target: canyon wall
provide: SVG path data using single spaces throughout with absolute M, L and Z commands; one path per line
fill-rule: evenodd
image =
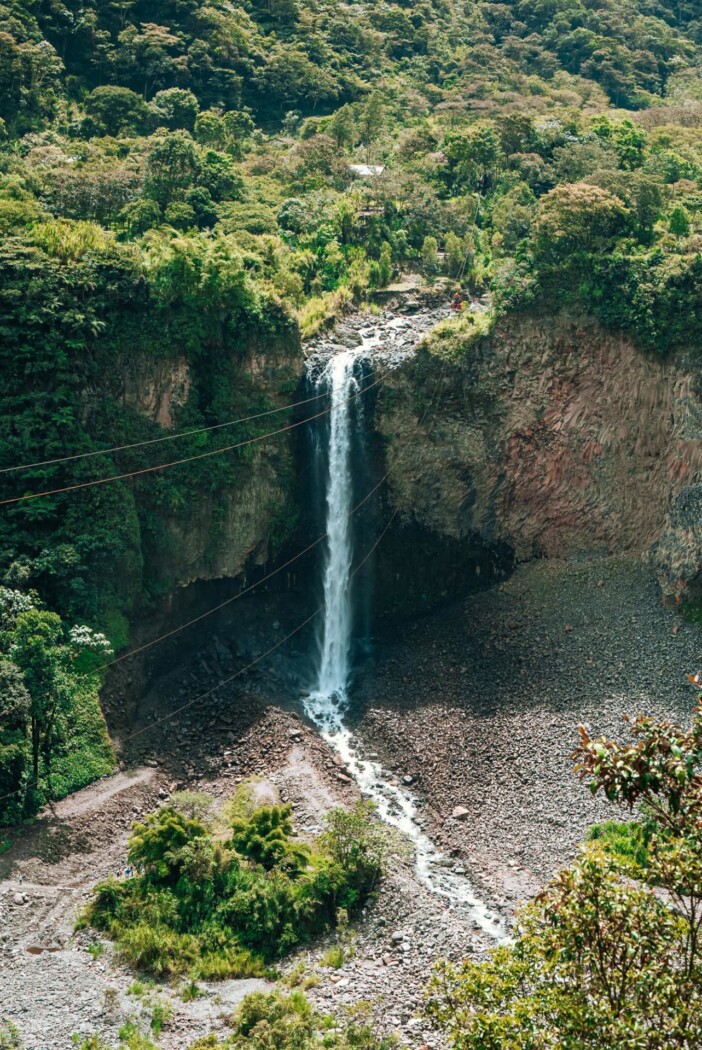
M 394 514 L 388 533 L 374 554 L 375 602 L 380 615 L 413 614 L 509 572 L 515 560 L 629 552 L 651 562 L 666 598 L 696 596 L 702 546 L 702 415 L 700 371 L 693 357 L 663 360 L 640 351 L 630 341 L 586 319 L 558 316 L 507 317 L 488 337 L 448 360 L 440 356 L 430 335 L 413 357 L 388 374 L 378 389 L 373 426 L 375 475 L 389 474 L 373 534 Z M 188 585 L 240 577 L 256 567 L 270 563 L 287 539 L 293 552 L 310 542 L 305 516 L 304 428 L 252 446 L 223 484 L 209 485 L 206 477 L 184 507 L 137 501 L 150 588 L 163 596 L 166 610 Z M 183 353 L 155 362 L 139 355 L 121 363 L 121 398 L 167 430 L 199 387 L 193 364 Z M 242 383 L 273 405 L 295 401 L 304 361 L 294 332 L 260 347 L 254 340 L 236 352 L 236 368 Z M 263 419 L 267 431 L 287 424 L 289 414 Z M 302 596 L 310 564 L 300 563 L 296 586 Z
M 637 349 L 630 341 L 587 320 L 563 316 L 511 317 L 501 321 L 490 336 L 448 360 L 438 357 L 438 344 L 429 338 L 411 362 L 390 377 L 379 398 L 376 425 L 385 442 L 390 491 L 389 498 L 405 528 L 415 526 L 444 540 L 507 546 L 519 561 L 540 557 L 571 557 L 596 552 L 631 552 L 651 560 L 665 596 L 680 597 L 695 591 L 702 548 L 702 407 L 699 368 L 692 358 L 662 360 Z
M 144 587 L 169 605 L 175 592 L 193 583 L 241 576 L 248 567 L 266 564 L 294 529 L 297 515 L 293 430 L 253 444 L 169 469 L 163 476 L 164 492 L 154 485 L 154 478 L 133 490 L 144 558 Z M 272 338 L 260 339 L 250 333 L 228 350 L 218 347 L 217 353 L 192 355 L 175 350 L 172 356 L 155 358 L 142 350 L 122 357 L 109 378 L 112 396 L 131 410 L 160 425 L 163 437 L 175 432 L 174 421 L 180 418 L 179 429 L 184 430 L 189 398 L 200 407 L 216 403 L 219 419 L 239 418 L 288 406 L 294 400 L 302 370 L 302 354 L 297 330 L 290 324 Z M 283 410 L 239 426 L 221 428 L 213 433 L 225 445 L 290 426 L 292 413 Z M 149 462 L 167 462 L 199 453 L 178 439 L 160 444 L 150 451 Z M 215 389 L 218 373 L 227 373 L 226 401 Z M 203 443 L 203 452 L 213 446 Z

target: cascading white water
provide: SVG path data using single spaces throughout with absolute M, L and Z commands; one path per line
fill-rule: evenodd
M 364 795 L 375 802 L 379 816 L 407 836 L 415 847 L 417 876 L 433 892 L 468 910 L 471 918 L 497 942 L 507 938 L 502 924 L 476 896 L 461 871 L 451 870 L 451 862 L 442 856 L 421 828 L 417 801 L 412 793 L 399 785 L 378 762 L 362 758 L 344 721 L 347 708 L 353 621 L 352 611 L 353 548 L 351 519 L 353 508 L 352 431 L 354 406 L 361 398 L 353 398 L 359 386 L 354 374 L 359 359 L 367 356 L 368 347 L 362 346 L 357 350 L 340 351 L 329 360 L 317 381 L 318 386 L 327 386 L 331 396 L 330 426 L 326 488 L 326 520 L 327 544 L 324 568 L 324 617 L 315 688 L 302 700 L 305 712 L 318 728 L 322 736 L 344 761 Z
M 330 417 L 329 460 L 326 502 L 327 510 L 327 554 L 324 575 L 324 600 L 325 614 L 318 675 L 317 693 L 326 696 L 337 696 L 340 703 L 345 694 L 349 670 L 348 665 L 351 641 L 352 615 L 350 591 L 352 559 L 351 522 L 352 493 L 351 454 L 351 424 L 352 398 L 358 387 L 354 374 L 356 355 L 349 350 L 332 357 L 318 382 L 329 384 L 332 403 Z

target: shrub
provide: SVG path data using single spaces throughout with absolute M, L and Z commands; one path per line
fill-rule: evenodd
M 390 1050 L 398 1045 L 394 1037 L 379 1037 L 374 1031 L 366 1009 L 357 1009 L 354 1015 L 343 1021 L 322 1014 L 314 1010 L 302 992 L 294 991 L 287 995 L 277 990 L 271 993 L 253 993 L 245 998 L 232 1020 L 233 1034 L 223 1045 L 229 1050 L 312 1050 L 323 1047 L 333 1050 Z M 202 1050 L 218 1044 L 204 1044 L 189 1049 Z
M 632 723 L 634 742 L 623 744 L 603 738 L 594 741 L 581 726 L 581 742 L 574 754 L 580 776 L 588 779 L 593 794 L 601 789 L 609 801 L 646 808 L 644 826 L 611 822 L 593 828 L 591 840 L 574 865 L 561 872 L 522 914 L 514 943 L 493 951 L 485 963 L 439 964 L 430 987 L 428 1011 L 456 1050 L 522 1050 L 551 1047 L 566 1050 L 668 1050 L 702 1045 L 702 958 L 699 935 L 702 906 L 702 786 L 698 772 L 702 755 L 702 708 L 700 696 L 690 729 L 640 716 Z
M 293 840 L 289 806 L 261 806 L 247 814 L 243 796 L 237 801 L 230 842 L 216 842 L 205 825 L 167 806 L 134 825 L 129 854 L 131 862 L 142 867 L 142 874 L 123 882 L 112 879 L 100 884 L 82 922 L 104 931 L 115 940 L 124 961 L 159 978 L 183 974 L 193 980 L 267 976 L 269 963 L 299 944 L 336 925 L 341 908 L 357 908 L 372 890 L 382 870 L 385 839 L 364 803 L 349 812 L 332 810 L 325 831 L 311 849 Z
M 292 824 L 290 817 L 292 810 L 290 805 L 284 806 L 265 806 L 258 809 L 247 819 L 237 819 L 233 822 L 231 843 L 236 851 L 261 865 L 267 870 L 283 867 L 293 872 L 305 867 L 309 859 L 309 851 L 303 844 L 291 842 Z

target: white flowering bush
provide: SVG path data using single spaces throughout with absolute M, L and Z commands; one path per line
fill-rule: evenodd
M 113 650 L 107 637 L 103 634 L 92 629 L 86 625 L 75 625 L 69 629 L 69 639 L 71 644 L 75 649 L 86 650 L 96 653 L 102 656 L 107 656 L 112 655 Z
M 35 596 L 25 592 L 0 585 L 0 627 L 6 630 L 11 630 L 19 614 L 38 608 Z

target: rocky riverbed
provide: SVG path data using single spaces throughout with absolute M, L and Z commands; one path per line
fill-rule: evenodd
M 358 677 L 352 720 L 362 753 L 378 755 L 400 782 L 409 776 L 427 828 L 455 870 L 464 870 L 481 894 L 508 916 L 574 854 L 590 823 L 614 815 L 612 808 L 590 794 L 572 775 L 570 755 L 582 720 L 596 733 L 625 732 L 622 715 L 644 712 L 686 720 L 695 700 L 684 675 L 700 666 L 702 631 L 663 606 L 650 572 L 633 558 L 610 558 L 581 561 L 542 561 L 523 565 L 510 580 L 445 608 L 420 621 L 403 623 L 379 640 L 375 664 Z M 207 985 L 205 997 L 186 1004 L 175 986 L 134 993 L 134 978 L 91 933 L 74 934 L 75 919 L 97 880 L 124 867 L 130 823 L 169 798 L 171 791 L 189 785 L 224 801 L 242 779 L 255 774 L 281 799 L 292 801 L 298 826 L 312 835 L 331 806 L 351 803 L 359 794 L 335 755 L 294 712 L 272 704 L 267 692 L 249 680 L 178 713 L 171 721 L 166 696 L 161 696 L 161 719 L 138 738 L 141 764 L 57 804 L 21 835 L 0 861 L 0 995 L 3 1015 L 17 1024 L 27 1050 L 70 1050 L 72 1033 L 100 1032 L 111 1046 L 127 1017 L 147 1028 L 156 1002 L 168 1002 L 173 1014 L 158 1040 L 163 1050 L 184 1050 L 195 1037 L 226 1028 L 226 1017 L 254 983 L 233 981 Z M 285 966 L 289 981 L 307 979 L 308 995 L 323 1009 L 342 1014 L 348 1006 L 368 1001 L 381 1029 L 395 1031 L 406 1048 L 443 1046 L 420 1015 L 423 990 L 436 958 L 481 957 L 490 944 L 466 913 L 456 911 L 417 880 L 411 859 L 398 844 L 378 896 L 340 942 L 346 953 L 339 969 L 324 964 L 333 937 L 292 958 Z M 209 653 L 192 673 L 203 688 L 219 674 Z M 174 682 L 190 682 L 182 676 L 173 680 L 172 710 L 182 702 Z
M 698 670 L 702 661 L 702 630 L 662 604 L 656 581 L 638 559 L 621 557 L 567 561 L 545 560 L 523 565 L 510 580 L 385 637 L 374 668 L 364 675 L 357 696 L 356 731 L 398 776 L 410 774 L 425 800 L 434 838 L 465 865 L 486 891 L 508 905 L 532 893 L 573 855 L 591 823 L 620 815 L 601 798 L 593 798 L 573 774 L 571 754 L 578 741 L 577 723 L 585 723 L 593 735 L 626 735 L 624 716 L 645 713 L 687 722 L 696 697 L 685 675 Z
M 313 368 L 317 361 L 321 367 L 333 356 L 343 349 L 357 349 L 362 343 L 377 363 L 388 368 L 393 368 L 410 358 L 421 339 L 440 321 L 451 314 L 445 290 L 439 288 L 435 291 L 425 289 L 420 296 L 404 296 L 390 302 L 375 312 L 349 314 L 343 320 L 337 321 L 332 330 L 322 332 L 305 343 L 305 354 L 308 362 Z

